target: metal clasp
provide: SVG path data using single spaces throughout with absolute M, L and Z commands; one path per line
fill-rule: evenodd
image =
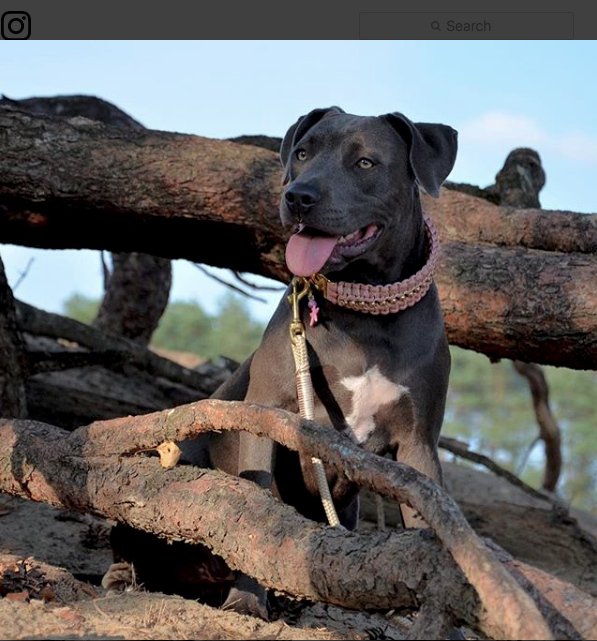
M 311 285 L 308 280 L 302 277 L 294 277 L 292 280 L 292 292 L 287 298 L 288 301 L 292 308 L 292 320 L 289 329 L 292 343 L 294 344 L 296 337 L 305 334 L 304 326 L 301 320 L 299 305 L 300 300 L 309 294 Z

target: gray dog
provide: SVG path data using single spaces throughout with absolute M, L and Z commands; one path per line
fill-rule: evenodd
M 288 130 L 281 147 L 285 186 L 280 208 L 282 221 L 292 232 L 285 256 L 291 272 L 313 283 L 313 305 L 301 307 L 309 349 L 309 358 L 315 396 L 315 421 L 338 430 L 366 449 L 380 455 L 389 453 L 440 483 L 443 479 L 436 447 L 443 418 L 450 365 L 450 359 L 438 296 L 431 277 L 437 249 L 437 237 L 430 221 L 423 214 L 419 197 L 419 187 L 435 197 L 453 166 L 457 149 L 456 132 L 446 125 L 413 123 L 398 112 L 378 117 L 355 117 L 335 108 L 313 110 Z M 212 467 L 256 481 L 311 520 L 326 521 L 310 461 L 267 440 L 244 433 L 211 434 L 183 445 L 185 456 L 197 465 Z M 215 398 L 246 401 L 298 412 L 295 369 L 289 338 L 291 311 L 285 294 L 266 330 L 261 346 L 215 394 Z M 347 479 L 328 470 L 328 481 L 341 524 L 354 530 L 358 517 L 358 490 Z M 251 578 L 240 576 L 226 601 L 234 609 L 266 616 L 265 593 Z M 417 514 L 403 506 L 403 521 L 408 528 L 425 525 Z

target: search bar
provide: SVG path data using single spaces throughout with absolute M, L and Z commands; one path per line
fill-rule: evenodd
M 546 40 L 574 39 L 574 12 L 568 12 L 362 12 L 360 16 L 360 39 L 381 40 L 401 39 L 474 40 Z

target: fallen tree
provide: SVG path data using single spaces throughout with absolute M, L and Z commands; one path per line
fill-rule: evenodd
M 282 173 L 275 153 L 252 146 L 146 130 L 121 131 L 83 118 L 64 120 L 36 116 L 5 107 L 0 112 L 0 127 L 12 133 L 0 138 L 0 234 L 5 242 L 48 248 L 91 248 L 130 252 L 137 251 L 173 258 L 182 258 L 288 280 L 283 258 L 284 234 L 277 215 Z M 425 198 L 425 205 L 437 224 L 444 245 L 436 278 L 442 300 L 449 339 L 454 344 L 480 351 L 493 358 L 508 358 L 579 368 L 597 368 L 597 297 L 593 285 L 597 278 L 597 216 L 523 209 L 501 208 L 466 194 L 445 190 L 438 202 Z
M 389 608 L 421 604 L 421 634 L 440 611 L 500 638 L 576 638 L 596 625 L 590 609 L 572 616 L 565 606 L 558 612 L 533 588 L 535 601 L 526 594 L 469 527 L 454 502 L 427 478 L 411 469 L 367 453 L 333 431 L 316 426 L 286 412 L 238 403 L 204 401 L 155 414 L 98 422 L 69 434 L 57 428 L 27 421 L 1 421 L 0 489 L 20 496 L 95 512 L 173 539 L 204 542 L 221 555 L 231 567 L 248 572 L 269 587 L 349 607 Z M 320 457 L 360 485 L 411 505 L 421 513 L 437 535 L 437 540 L 422 531 L 361 535 L 316 525 L 245 481 L 215 472 L 185 467 L 163 472 L 156 459 L 133 456 L 165 441 L 186 439 L 200 432 L 224 429 L 244 429 Z M 585 604 L 594 607 L 595 602 L 586 596 Z

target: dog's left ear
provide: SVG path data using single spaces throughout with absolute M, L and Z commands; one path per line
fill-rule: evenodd
M 414 123 L 401 113 L 396 112 L 383 116 L 390 124 L 406 141 L 409 145 L 411 166 L 418 182 L 431 196 L 438 198 L 440 187 L 451 171 L 455 162 L 457 150 L 457 131 L 447 125 L 424 123 Z

